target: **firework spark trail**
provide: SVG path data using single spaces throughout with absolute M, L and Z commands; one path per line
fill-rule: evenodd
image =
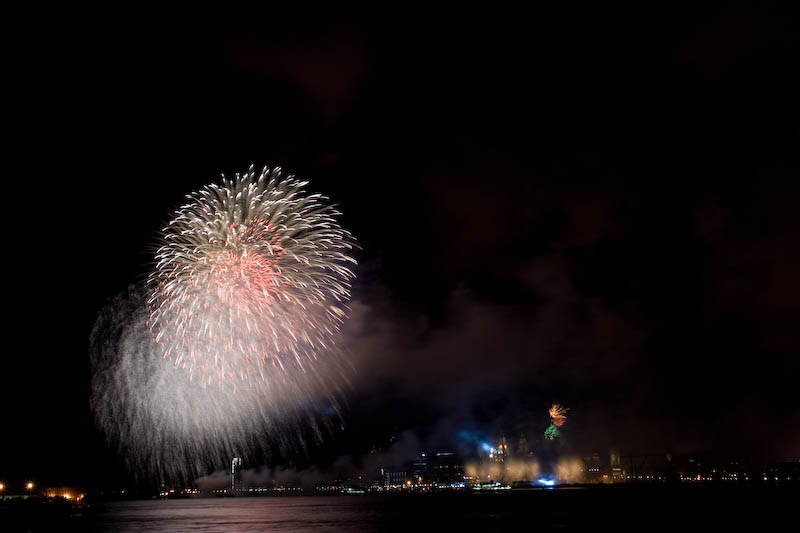
M 552 420 L 552 423 L 557 427 L 563 426 L 566 420 L 566 413 L 570 408 L 565 408 L 559 404 L 554 404 L 549 410 L 549 414 Z
M 570 409 L 564 407 L 559 404 L 553 404 L 548 412 L 551 419 L 551 423 L 545 431 L 544 435 L 547 440 L 554 440 L 560 436 L 560 432 L 558 428 L 562 427 L 566 421 L 566 412 Z
M 128 296 L 102 312 L 92 333 L 93 405 L 95 416 L 110 441 L 122 450 L 134 471 L 143 475 L 188 481 L 232 456 L 274 444 L 291 447 L 309 431 L 319 437 L 320 429 L 313 407 L 321 401 L 335 407 L 344 375 L 344 361 L 334 342 L 345 317 L 354 260 L 348 254 L 354 245 L 351 235 L 337 224 L 338 211 L 324 203 L 326 198 L 304 192 L 305 182 L 280 176 L 280 168 L 256 173 L 252 169 L 192 194 L 163 231 L 163 242 L 156 255 L 156 265 L 143 288 L 133 288 Z
M 570 408 L 565 408 L 559 404 L 553 404 L 549 410 L 549 414 L 551 418 L 555 419 L 557 418 L 566 419 L 566 413 Z

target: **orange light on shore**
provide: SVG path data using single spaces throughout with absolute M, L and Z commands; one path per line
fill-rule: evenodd
M 29 482 L 28 484 L 27 482 L 26 488 L 28 489 L 32 489 L 34 486 L 35 485 L 31 482 Z

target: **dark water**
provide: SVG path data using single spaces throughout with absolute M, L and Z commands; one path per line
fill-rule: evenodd
M 355 497 L 309 497 L 222 498 L 183 500 L 141 501 L 125 502 L 105 505 L 95 516 L 94 531 L 113 532 L 179 532 L 183 531 L 228 532 L 288 531 L 296 532 L 315 531 L 370 531 L 381 521 L 376 509 Z
M 585 531 L 589 530 L 644 531 L 662 530 L 705 531 L 753 529 L 763 530 L 798 526 L 798 491 L 794 489 L 700 488 L 636 487 L 632 488 L 566 489 L 487 494 L 470 493 L 230 498 L 136 501 L 97 503 L 88 510 L 53 521 L 43 521 L 42 513 L 28 514 L 12 527 L 0 517 L 0 530 L 128 532 L 243 532 L 276 531 L 304 532 L 347 531 L 457 532 L 472 531 Z

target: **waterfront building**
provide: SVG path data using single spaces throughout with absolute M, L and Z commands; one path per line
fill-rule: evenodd
M 241 457 L 233 457 L 231 464 L 231 489 L 233 493 L 235 493 L 242 490 L 242 475 L 241 473 L 242 469 L 243 461 Z

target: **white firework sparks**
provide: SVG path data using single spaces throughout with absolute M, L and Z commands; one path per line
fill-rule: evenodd
M 181 208 L 164 232 L 164 244 L 157 253 L 157 266 L 148 281 L 153 293 L 151 300 L 150 328 L 166 356 L 207 383 L 229 379 L 248 380 L 270 380 L 279 371 L 301 370 L 330 344 L 345 315 L 342 305 L 349 297 L 349 280 L 354 276 L 347 264 L 356 262 L 347 254 L 352 248 L 351 237 L 334 219 L 339 213 L 323 203 L 323 196 L 304 194 L 305 182 L 280 178 L 280 169 L 264 169 L 258 176 L 251 167 L 248 172 L 223 181 L 222 186 L 211 185 L 189 196 L 190 202 Z
M 253 169 L 189 195 L 187 204 L 179 209 L 163 234 L 155 265 L 144 289 L 133 288 L 127 298 L 103 311 L 92 334 L 93 360 L 92 403 L 95 415 L 110 441 L 119 447 L 137 474 L 187 481 L 225 462 L 232 454 L 246 455 L 253 449 L 302 444 L 303 434 L 321 435 L 313 405 L 337 406 L 336 398 L 343 379 L 340 353 L 335 347 L 336 336 L 343 321 L 350 292 L 353 239 L 335 220 L 339 214 L 322 196 L 304 192 L 305 183 L 266 168 L 258 174 Z M 294 422 L 294 431 L 285 431 Z

